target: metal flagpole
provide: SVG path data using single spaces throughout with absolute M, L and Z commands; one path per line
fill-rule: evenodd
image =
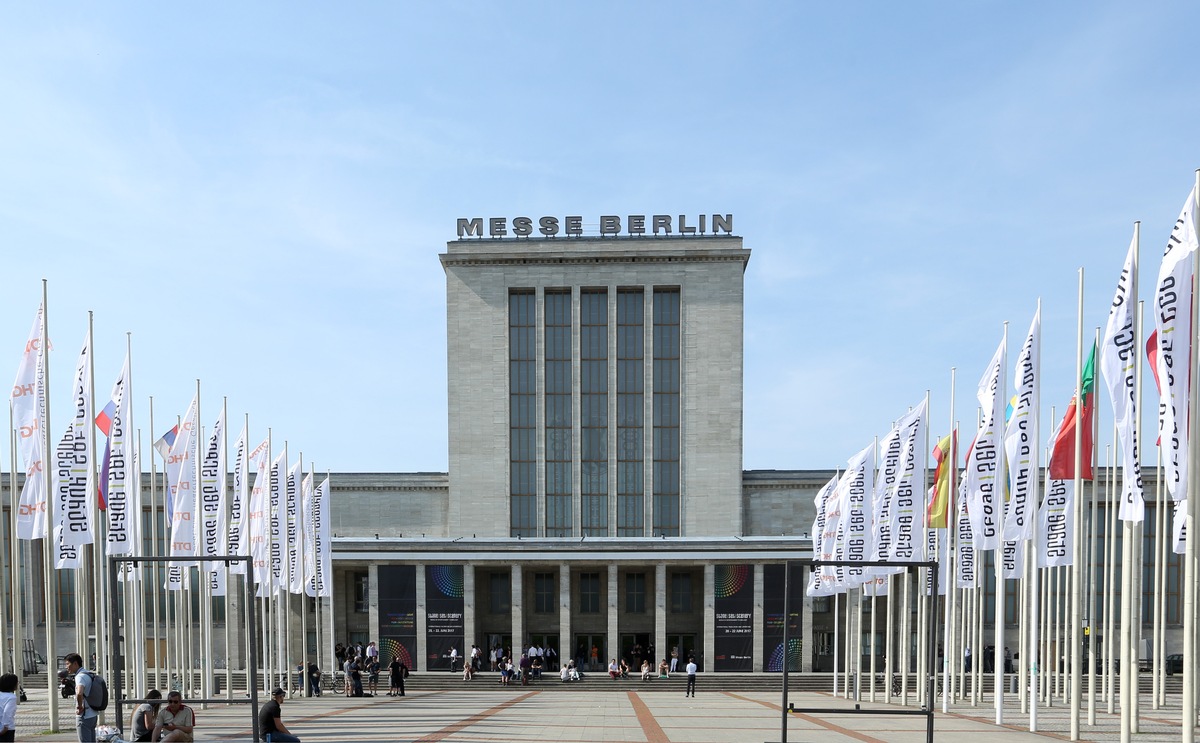
M 1156 477 L 1155 521 L 1154 582 L 1154 693 L 1153 708 L 1157 709 L 1165 704 L 1165 610 L 1165 580 L 1166 550 L 1170 539 L 1166 524 L 1167 503 L 1161 477 Z M 1161 472 L 1161 448 L 1158 448 L 1157 467 L 1156 472 Z
M 1034 485 L 1034 496 L 1027 512 L 1033 514 L 1032 539 L 1027 542 L 1025 580 L 1025 608 L 1024 621 L 1028 622 L 1028 639 L 1022 630 L 1023 648 L 1021 652 L 1020 684 L 1027 684 L 1028 691 L 1021 697 L 1027 700 L 1030 732 L 1036 732 L 1038 727 L 1038 690 L 1036 660 L 1036 651 L 1039 639 L 1037 618 L 1039 613 L 1037 560 L 1039 552 L 1038 545 L 1039 524 L 1037 514 L 1040 499 L 1037 495 L 1038 477 L 1040 470 L 1040 420 L 1033 420 L 1033 445 L 1029 448 L 1033 457 L 1032 468 L 1032 481 Z M 1040 380 L 1041 335 L 1040 326 L 1036 340 L 1037 362 L 1035 373 Z M 1041 318 L 1041 299 L 1039 297 L 1036 317 Z M 1038 409 L 1040 413 L 1040 382 L 1037 389 L 1038 399 Z
M 231 628 L 234 612 L 232 597 L 236 595 L 232 587 L 234 582 L 229 570 L 229 563 L 224 563 L 217 568 L 224 572 L 225 594 L 223 598 L 225 649 L 224 653 L 226 676 L 225 686 L 227 698 L 232 699 L 232 641 Z M 228 436 L 227 395 L 222 398 L 222 421 L 225 421 L 226 428 L 222 433 L 221 445 L 222 449 L 221 460 L 224 464 L 219 473 L 219 486 L 221 494 L 221 506 L 224 517 L 225 534 L 218 536 L 219 541 L 228 544 L 228 536 L 230 513 L 228 491 L 228 478 L 227 461 L 228 449 L 227 444 Z M 223 551 L 228 553 L 227 545 Z M 243 503 L 243 514 L 245 508 Z
M 11 465 L 9 484 L 10 506 L 10 550 L 11 554 L 10 577 L 10 598 L 12 605 L 13 627 L 13 643 L 11 657 L 14 672 L 18 678 L 18 689 L 23 684 L 25 669 L 23 649 L 24 641 L 22 614 L 23 595 L 18 590 L 19 585 L 32 585 L 22 580 L 21 541 L 17 536 L 17 519 L 13 515 L 19 513 L 19 490 L 17 486 L 17 444 L 12 405 L 10 401 L 10 443 Z
M 1096 648 L 1097 644 L 1098 624 L 1096 615 L 1098 599 L 1097 576 L 1100 567 L 1097 563 L 1097 512 L 1096 483 L 1093 479 L 1089 504 L 1088 553 L 1088 593 L 1087 612 L 1089 659 L 1087 664 L 1088 684 L 1088 726 L 1096 726 L 1096 672 L 1099 661 Z M 1076 496 L 1077 507 L 1083 508 L 1084 500 L 1081 493 Z
M 1073 516 L 1073 555 L 1071 571 L 1071 610 L 1070 633 L 1071 659 L 1070 668 L 1071 678 L 1070 697 L 1070 740 L 1075 741 L 1079 740 L 1081 694 L 1080 673 L 1082 660 L 1081 656 L 1082 586 L 1079 575 L 1083 560 L 1081 535 L 1082 529 L 1082 511 L 1078 503 L 1082 487 L 1082 415 L 1084 403 L 1082 384 L 1083 346 L 1083 302 L 1084 270 L 1080 267 L 1078 282 L 1078 311 L 1076 389 L 1074 459 L 1074 477 L 1076 500 Z
M 895 645 L 894 636 L 894 621 L 893 617 L 895 606 L 895 596 L 893 574 L 888 574 L 887 579 L 887 593 L 885 605 L 885 655 L 884 670 L 885 674 L 884 693 L 884 701 L 890 703 L 892 698 L 891 678 L 895 671 L 894 649 Z
M 833 658 L 833 696 L 838 697 L 839 651 L 839 608 L 840 602 L 839 598 L 840 594 L 835 592 L 833 595 L 834 603 L 833 620 L 834 636 L 834 640 L 832 652 Z M 786 648 L 784 662 L 788 662 Z M 786 616 L 784 620 L 786 622 L 788 618 Z M 345 681 L 349 684 L 349 678 Z
M 954 508 L 956 491 L 957 459 L 957 426 L 955 418 L 956 367 L 951 367 L 949 404 L 950 442 L 948 478 L 948 498 L 945 504 L 946 532 L 947 547 L 945 553 L 949 565 L 946 595 L 943 605 L 944 612 L 942 669 L 943 679 L 942 712 L 948 714 L 950 698 L 956 698 L 956 677 L 952 665 L 961 654 L 956 649 L 956 628 L 953 620 L 956 603 L 957 586 L 955 536 L 957 529 L 957 521 Z
M 1197 497 L 1200 493 L 1196 486 L 1197 476 L 1200 472 L 1200 447 L 1189 437 L 1187 457 L 1189 471 L 1185 519 L 1185 536 L 1183 610 L 1184 623 L 1183 658 L 1190 659 L 1182 668 L 1183 684 L 1181 722 L 1183 743 L 1195 743 L 1197 673 L 1196 666 L 1196 598 L 1197 558 L 1195 529 Z M 1191 329 L 1188 346 L 1195 349 L 1200 320 L 1196 299 L 1200 297 L 1200 271 L 1193 270 L 1192 283 Z M 1198 401 L 1197 384 L 1188 384 L 1188 400 L 1189 420 L 1200 420 L 1200 405 Z M 1200 210 L 1196 200 L 1200 198 L 1200 169 L 1197 169 L 1192 196 L 1193 215 Z M 1194 351 L 1190 354 L 1189 377 L 1197 380 L 1197 362 L 1200 355 Z M 1193 254 L 1192 260 L 1194 268 L 1198 258 Z
M 285 454 L 283 462 L 281 496 L 280 507 L 283 511 L 282 528 L 278 536 L 283 584 L 277 595 L 277 601 L 282 600 L 283 635 L 282 639 L 283 645 L 281 666 L 288 682 L 282 685 L 290 692 L 294 689 L 294 676 L 291 664 L 292 656 L 292 605 L 290 589 L 291 569 L 287 531 L 289 518 L 288 507 L 289 493 L 295 486 L 291 473 L 289 463 L 288 443 L 285 439 L 284 450 Z
M 1004 483 L 1008 481 L 1007 466 L 1003 438 L 1003 415 L 997 425 L 1001 431 L 997 456 L 997 474 L 992 499 L 995 515 L 997 536 L 999 540 L 993 552 L 995 586 L 994 593 L 992 668 L 993 675 L 995 724 L 1000 725 L 1004 722 L 1003 666 L 1000 655 L 1004 644 L 1004 623 L 1006 616 L 1005 602 L 1006 596 L 1003 572 L 1004 525 L 1005 519 Z M 993 409 L 999 405 L 1003 410 L 1007 384 L 1007 341 L 1008 321 L 1003 323 L 1004 352 L 1000 363 L 999 378 L 995 394 L 1001 396 L 998 402 L 993 402 Z
M 193 523 L 202 525 L 203 521 L 199 516 L 202 508 L 201 497 L 203 490 L 203 461 L 207 453 L 205 429 L 202 424 L 201 405 L 201 384 L 197 377 L 196 382 L 196 399 L 194 449 L 193 470 L 195 487 L 193 491 Z M 196 562 L 199 598 L 200 644 L 201 656 L 210 662 L 213 657 L 212 638 L 212 615 L 211 578 L 205 567 L 205 562 Z M 204 699 L 211 698 L 210 674 L 202 671 L 200 681 L 200 691 Z M 193 534 L 197 554 L 203 554 L 199 544 L 203 536 L 203 525 L 199 532 Z M 189 664 L 189 674 L 195 665 Z M 207 703 L 203 703 L 202 708 L 207 710 Z
M 1107 595 L 1106 618 L 1106 633 L 1104 637 L 1105 672 L 1105 690 L 1108 714 L 1115 714 L 1115 668 L 1114 657 L 1120 646 L 1117 627 L 1117 613 L 1115 584 L 1117 577 L 1117 510 L 1116 495 L 1113 478 L 1109 477 L 1105 487 L 1106 495 L 1106 536 L 1108 559 L 1105 587 Z
M 56 610 L 54 586 L 57 578 L 52 559 L 50 524 L 53 520 L 54 506 L 50 491 L 50 467 L 44 466 L 55 455 L 50 440 L 49 364 L 48 351 L 48 297 L 47 280 L 43 279 L 42 322 L 39 354 L 41 358 L 41 392 L 40 411 L 43 417 L 40 421 L 43 450 L 43 496 L 51 517 L 47 521 L 42 545 L 43 567 L 45 579 L 43 585 L 45 615 L 47 663 L 55 663 L 57 656 L 56 632 L 58 619 Z M 48 708 L 51 732 L 59 732 L 58 709 L 58 682 L 56 674 L 47 672 Z
M 1144 553 L 1142 537 L 1143 533 L 1143 522 L 1134 522 L 1134 561 L 1130 564 L 1133 575 L 1133 590 L 1131 596 L 1133 622 L 1131 626 L 1132 638 L 1132 669 L 1133 679 L 1131 691 L 1131 701 L 1132 717 L 1130 733 L 1135 734 L 1139 732 L 1140 708 L 1141 703 L 1138 680 L 1141 662 L 1143 612 L 1142 608 Z M 1141 365 L 1136 362 L 1137 350 L 1142 348 L 1143 303 L 1139 301 L 1137 305 L 1134 352 L 1135 356 L 1134 368 L 1135 380 L 1136 410 L 1140 411 L 1142 403 L 1142 380 Z M 1135 250 L 1133 269 L 1133 290 L 1136 297 L 1137 275 L 1137 250 Z M 1140 414 L 1135 416 L 1135 441 L 1141 441 Z M 1139 234 L 1140 241 L 1140 222 L 1135 224 L 1135 234 Z
M 303 584 L 303 563 L 305 549 L 311 549 L 311 545 L 307 545 L 304 538 L 303 501 L 303 454 L 301 451 L 298 457 L 299 464 L 299 480 L 296 484 L 296 506 L 297 522 L 296 537 L 299 542 L 297 546 L 297 568 L 300 572 L 300 579 L 301 591 L 298 598 L 300 609 L 301 628 L 300 637 L 300 661 L 301 669 L 298 680 L 301 686 L 301 695 L 307 697 L 311 696 L 311 684 L 307 683 L 307 667 L 308 659 L 307 636 L 307 602 Z

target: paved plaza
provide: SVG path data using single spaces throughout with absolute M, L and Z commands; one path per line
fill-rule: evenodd
M 284 722 L 305 741 L 397 741 L 465 743 L 544 741 L 683 743 L 750 743 L 780 740 L 781 722 L 779 694 L 703 691 L 703 676 L 696 697 L 687 699 L 681 692 L 644 689 L 631 685 L 628 691 L 544 691 L 538 688 L 475 686 L 459 691 L 418 691 L 401 698 L 381 697 L 352 699 L 329 695 L 315 699 L 290 699 L 283 705 Z M 1027 732 L 1027 719 L 1013 703 L 1006 711 L 1007 726 L 995 726 L 991 706 L 958 705 L 935 717 L 935 741 L 1009 742 L 1068 740 L 1069 722 L 1064 706 L 1040 711 L 1040 733 Z M 839 741 L 914 743 L 925 740 L 925 717 L 918 716 L 791 715 L 788 724 L 788 742 Z M 197 740 L 251 740 L 249 705 L 197 707 Z M 75 741 L 73 717 L 63 708 L 61 733 L 48 734 L 44 692 L 18 708 L 18 740 Z M 1180 741 L 1178 696 L 1164 710 L 1145 709 L 1138 741 Z M 1098 711 L 1096 727 L 1082 726 L 1083 741 L 1119 740 L 1117 716 Z M 798 707 L 853 707 L 851 702 L 822 693 L 793 693 L 789 699 Z

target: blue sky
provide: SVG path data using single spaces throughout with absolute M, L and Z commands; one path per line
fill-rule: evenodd
M 1142 297 L 1149 302 L 1163 246 L 1200 163 L 1195 47 L 1200 7 L 1189 3 L 399 3 L 267 4 L 5 4 L 0 16 L 0 237 L 3 243 L 0 339 L 13 375 L 45 278 L 49 279 L 54 430 L 65 424 L 71 361 L 95 311 L 97 394 L 103 398 L 119 370 L 127 331 L 132 333 L 136 422 L 149 444 L 148 397 L 155 399 L 156 429 L 184 411 L 200 378 L 206 422 L 226 395 L 231 417 L 249 413 L 252 439 L 272 432 L 320 468 L 338 471 L 434 471 L 447 468 L 445 278 L 437 258 L 461 216 L 731 213 L 752 255 L 745 279 L 745 468 L 838 467 L 930 390 L 934 434 L 948 430 L 950 368 L 958 368 L 957 415 L 973 433 L 974 388 L 1008 320 L 1012 363 L 1040 296 L 1043 302 L 1043 408 L 1063 410 L 1074 386 L 1077 269 L 1086 269 L 1085 327 L 1102 326 L 1135 220 L 1142 220 Z

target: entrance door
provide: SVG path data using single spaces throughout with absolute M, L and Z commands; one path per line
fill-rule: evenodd
M 576 634 L 575 655 L 577 666 L 586 670 L 594 672 L 606 669 L 608 662 L 606 643 L 606 636 L 602 634 Z
M 657 662 L 651 655 L 651 637 L 649 633 L 628 633 L 620 635 L 620 652 L 619 659 L 625 659 L 634 671 L 639 671 L 644 658 L 650 660 L 652 668 L 657 669 Z
M 667 639 L 667 657 L 671 663 L 672 651 L 676 651 L 677 662 L 673 663 L 675 672 L 684 672 L 689 659 L 693 656 L 699 670 L 703 670 L 702 665 L 702 654 L 697 644 L 695 634 L 668 634 Z

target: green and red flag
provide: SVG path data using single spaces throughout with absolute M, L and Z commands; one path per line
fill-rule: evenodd
M 1096 348 L 1094 343 L 1083 371 L 1080 386 L 1083 402 L 1078 418 L 1082 427 L 1081 446 L 1081 480 L 1093 480 L 1093 423 L 1095 403 L 1094 389 Z M 1049 463 L 1049 475 L 1052 480 L 1073 480 L 1075 476 L 1075 449 L 1077 412 L 1077 399 L 1073 397 L 1056 435 Z

